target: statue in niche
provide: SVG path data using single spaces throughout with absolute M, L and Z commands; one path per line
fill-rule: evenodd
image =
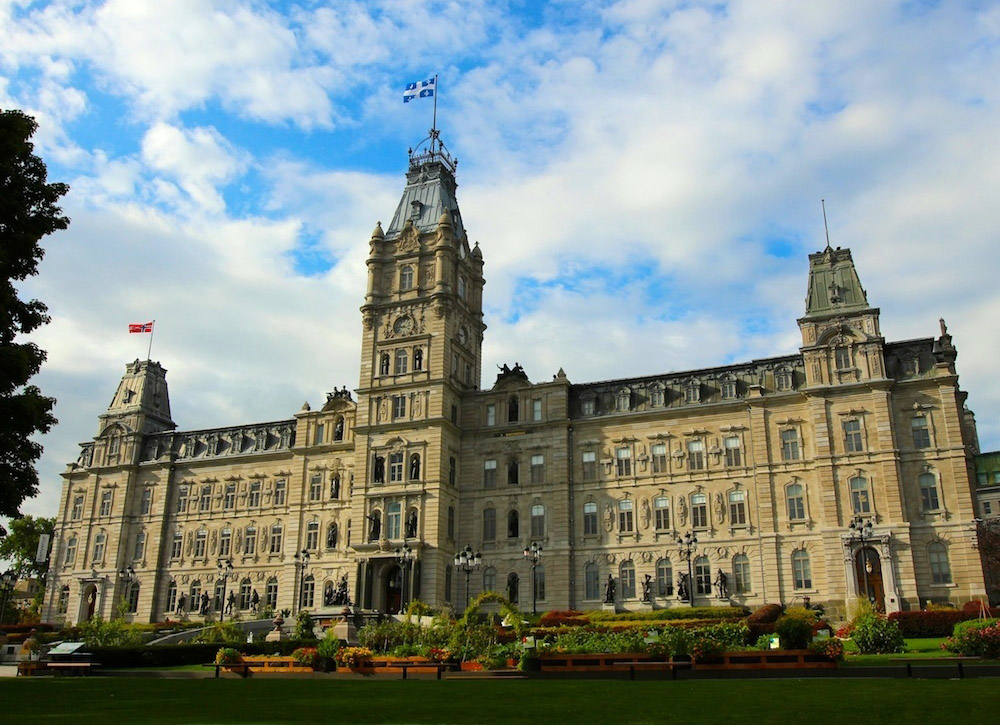
M 388 419 L 388 398 L 383 397 L 379 405 L 379 414 L 378 416 L 380 421 L 384 421 Z
M 678 498 L 677 515 L 679 524 L 682 526 L 686 524 L 687 514 L 687 506 L 685 497 L 682 496 Z
M 339 473 L 336 473 L 331 481 L 331 500 L 339 499 L 341 482 L 341 478 Z
M 728 579 L 726 574 L 720 569 L 717 574 L 714 584 L 716 588 L 717 594 L 720 599 L 728 598 L 729 595 L 728 590 Z
M 338 585 L 337 591 L 334 598 L 334 605 L 338 605 L 351 606 L 351 601 L 348 592 L 348 583 L 347 576 L 345 573 L 342 577 Z
M 410 509 L 410 510 L 407 516 L 405 528 L 405 538 L 415 538 L 417 535 L 417 513 L 415 509 Z
M 643 498 L 641 502 L 641 516 L 642 520 L 643 528 L 647 528 L 649 527 L 651 515 L 649 503 L 647 499 Z
M 615 603 L 616 585 L 613 575 L 609 573 L 605 587 L 605 597 L 604 602 L 610 604 Z
M 324 591 L 323 602 L 324 606 L 333 606 L 335 597 L 335 590 L 332 582 L 327 582 L 325 586 Z
M 369 536 L 369 541 L 372 542 L 379 540 L 381 532 L 381 517 L 379 512 L 374 512 L 367 517 L 370 523 Z
M 614 514 L 612 505 L 609 503 L 605 505 L 604 518 L 604 525 L 607 531 L 610 532 L 613 530 L 614 524 Z
M 241 553 L 242 547 L 242 540 L 241 529 L 237 529 L 235 535 L 234 550 L 237 554 Z
M 725 513 L 723 497 L 721 493 L 716 493 L 714 501 L 716 518 L 718 524 L 722 524 L 724 520 L 724 513 Z
M 337 419 L 334 430 L 334 440 L 339 441 L 343 440 L 344 434 L 344 419 L 341 417 Z
M 338 525 L 334 522 L 329 525 L 326 543 L 326 548 L 331 549 L 336 548 L 338 541 Z
M 413 414 L 413 418 L 420 418 L 422 415 L 422 401 L 423 399 L 422 394 L 418 393 L 414 397 L 412 406 Z M 415 365 L 416 363 L 416 352 L 415 354 Z
M 651 601 L 651 584 L 652 578 L 650 574 L 646 574 L 644 579 L 642 583 L 643 590 L 642 597 L 642 601 L 647 603 Z
M 384 483 L 385 479 L 385 458 L 382 456 L 376 456 L 374 460 L 374 472 L 373 479 L 375 483 Z
M 420 458 L 419 454 L 412 454 L 410 458 L 410 480 L 419 480 L 420 476 Z

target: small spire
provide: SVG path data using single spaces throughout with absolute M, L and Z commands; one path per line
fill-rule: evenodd
M 826 247 L 824 251 L 828 252 L 832 251 L 831 245 L 829 237 L 829 233 L 825 208 L 825 200 L 821 199 L 826 240 Z
M 378 221 L 375 228 L 372 233 L 372 238 L 376 238 L 383 239 L 384 237 L 384 233 L 381 226 L 381 222 Z

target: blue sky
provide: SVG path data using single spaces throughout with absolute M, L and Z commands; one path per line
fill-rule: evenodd
M 401 103 L 404 83 L 440 75 L 438 126 L 459 163 L 459 200 L 471 241 L 480 241 L 486 264 L 485 381 L 496 363 L 520 361 L 534 381 L 547 379 L 561 367 L 578 382 L 712 366 L 796 351 L 809 254 L 825 245 L 820 199 L 826 199 L 832 244 L 850 248 L 888 340 L 934 336 L 943 316 L 959 350 L 958 368 L 986 450 L 1000 448 L 1000 394 L 993 380 L 1000 333 L 996 254 L 998 243 L 1000 7 L 990 2 L 789 1 L 671 2 L 653 0 L 521 2 L 396 0 L 337 2 L 0 0 L 0 107 L 26 109 L 42 123 L 36 141 L 54 179 L 72 184 L 65 204 L 72 228 L 48 240 L 40 275 L 22 287 L 48 304 L 54 321 L 34 337 L 50 354 L 38 383 L 58 400 L 59 426 L 43 439 L 42 492 L 24 510 L 51 516 L 58 505 L 61 469 L 93 434 L 127 361 L 145 355 L 147 339 L 125 333 L 128 322 L 158 320 L 152 355 L 168 369 L 174 419 L 182 429 L 286 418 L 336 386 L 356 386 L 367 240 L 377 221 L 390 221 L 403 186 L 407 148 L 423 139 L 431 122 L 431 102 Z

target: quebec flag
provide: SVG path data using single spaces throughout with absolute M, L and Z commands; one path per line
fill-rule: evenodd
M 404 91 L 403 98 L 403 102 L 407 103 L 416 98 L 429 98 L 435 96 L 436 86 L 436 77 L 428 80 L 416 82 L 408 83 Z

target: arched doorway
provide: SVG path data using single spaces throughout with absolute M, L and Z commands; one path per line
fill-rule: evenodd
M 402 574 L 401 569 L 398 565 L 390 564 L 385 566 L 383 573 L 384 611 L 388 613 L 399 613 L 401 608 L 402 596 Z
M 94 617 L 97 600 L 97 587 L 93 584 L 86 584 L 81 591 L 81 599 L 79 615 L 77 622 L 89 621 Z
M 885 592 L 880 558 L 878 552 L 871 547 L 866 546 L 859 549 L 855 555 L 855 569 L 858 590 L 862 595 L 866 595 L 878 611 L 885 612 Z

